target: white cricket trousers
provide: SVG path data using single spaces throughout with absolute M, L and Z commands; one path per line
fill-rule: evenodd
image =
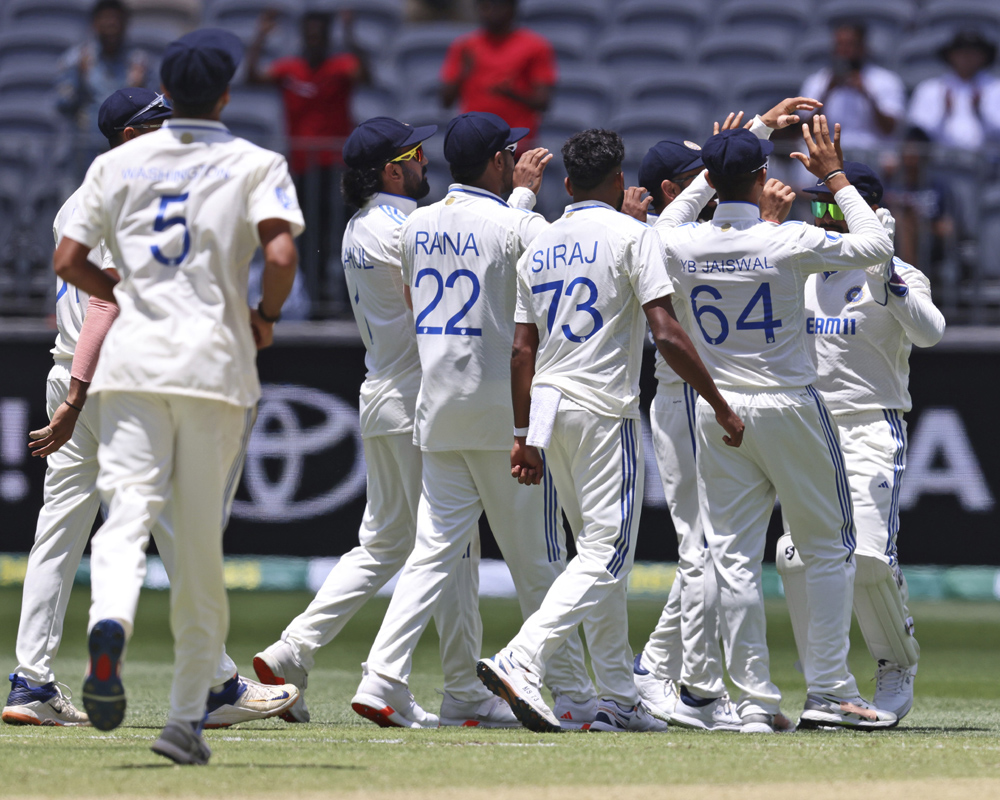
M 627 578 L 633 563 L 644 485 L 644 461 L 638 420 L 598 416 L 571 403 L 564 397 L 556 416 L 550 446 L 544 450 L 546 472 L 550 472 L 571 527 L 576 536 L 577 554 L 550 588 L 540 608 L 527 619 L 509 646 L 517 662 L 544 677 L 553 652 L 582 622 L 600 697 L 609 698 L 628 708 L 639 702 L 633 681 L 632 654 L 628 639 Z
M 204 717 L 206 700 L 222 655 L 228 627 L 228 602 L 224 583 L 222 537 L 240 475 L 256 410 L 217 401 L 180 395 L 111 391 L 101 393 L 98 490 L 107 509 L 107 519 L 92 540 L 90 629 L 101 619 L 112 618 L 121 622 L 131 637 L 140 590 L 146 573 L 145 553 L 151 530 L 169 503 L 172 511 L 172 530 L 163 538 L 175 564 L 170 587 L 171 623 L 175 644 L 175 666 L 171 697 L 170 720 L 198 722 Z
M 718 578 L 722 631 L 730 677 L 739 690 L 738 708 L 741 715 L 778 713 L 781 694 L 770 678 L 761 574 L 766 532 L 777 492 L 792 531 L 793 541 L 805 565 L 809 619 L 808 651 L 803 668 L 808 692 L 850 699 L 858 695 L 856 683 L 848 668 L 847 659 L 854 572 L 853 554 L 855 533 L 849 486 L 835 421 L 813 387 L 781 390 L 721 391 L 746 426 L 741 448 L 727 447 L 722 440 L 723 433 L 710 406 L 701 398 L 697 405 L 697 466 L 701 498 L 709 523 L 705 530 Z
M 906 463 L 907 425 L 899 410 L 881 410 L 836 415 L 843 451 L 848 469 L 857 535 L 856 555 L 874 558 L 886 564 L 894 575 L 895 580 L 885 582 L 898 594 L 902 609 L 903 622 L 907 623 L 913 648 L 920 652 L 912 636 L 912 619 L 909 612 L 907 583 L 898 563 L 896 541 L 899 528 L 899 497 Z M 867 605 L 855 602 L 855 611 L 869 651 L 874 659 L 900 663 L 900 652 L 887 646 L 884 636 L 870 636 L 873 627 L 877 630 L 881 624 L 878 619 L 863 619 Z
M 665 497 L 678 539 L 678 570 L 662 614 L 643 651 L 643 665 L 660 679 L 678 682 L 704 697 L 719 697 L 725 692 L 720 641 L 718 598 L 715 570 L 708 556 L 699 498 L 696 468 L 695 415 L 697 393 L 685 383 L 675 384 L 659 384 L 651 408 L 650 422 L 656 460 Z
M 100 505 L 96 487 L 100 394 L 89 399 L 79 416 L 71 439 L 46 459 L 43 506 L 39 513 L 34 543 L 28 557 L 16 644 L 17 674 L 38 685 L 54 681 L 53 663 L 61 641 L 66 610 L 77 571 Z M 71 378 L 69 363 L 56 362 L 48 375 L 46 397 L 49 420 L 67 397 Z M 213 684 L 220 684 L 237 673 L 236 666 L 224 651 Z M 173 573 L 168 540 L 161 555 L 168 575 Z M 162 518 L 153 535 L 159 548 L 165 538 L 159 528 L 169 520 Z
M 312 670 L 317 650 L 331 641 L 367 600 L 401 569 L 414 546 L 418 503 L 421 491 L 422 455 L 410 432 L 365 438 L 363 442 L 367 471 L 367 503 L 359 532 L 359 544 L 339 560 L 305 611 L 290 622 L 280 638 L 290 644 L 298 660 L 308 672 Z M 480 698 L 482 686 L 475 674 L 475 664 L 480 655 L 475 648 L 483 636 L 478 606 L 478 551 L 477 547 L 458 562 L 452 579 L 446 582 L 434 617 L 439 636 L 445 691 L 463 702 Z
M 527 617 L 540 606 L 549 588 L 565 568 L 565 544 L 554 487 L 547 483 L 543 486 L 523 486 L 510 476 L 509 452 L 470 450 L 423 453 L 422 489 L 417 512 L 416 543 L 402 570 L 383 622 L 367 660 L 368 669 L 388 679 L 408 683 L 413 652 L 459 562 L 478 547 L 478 520 L 484 511 L 511 573 L 523 615 Z M 551 659 L 547 684 L 554 694 L 565 694 L 578 703 L 594 697 L 594 689 L 586 670 L 580 638 L 575 633 Z M 490 697 L 483 685 L 474 697 Z M 474 648 L 481 653 L 481 626 Z M 469 670 L 475 675 L 474 661 Z

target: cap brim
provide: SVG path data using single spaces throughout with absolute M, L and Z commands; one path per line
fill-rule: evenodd
M 415 145 L 424 141 L 434 135 L 438 130 L 438 125 L 427 125 L 414 128 L 407 138 L 399 147 L 407 147 Z
M 133 125 L 138 124 L 144 124 L 152 122 L 160 121 L 171 118 L 173 114 L 172 108 L 166 107 L 159 107 L 151 110 L 143 115 L 138 119 L 133 122 Z
M 806 193 L 817 194 L 825 193 L 834 194 L 823 184 L 818 184 L 815 186 L 803 189 L 802 191 Z
M 505 142 L 505 147 L 517 142 L 526 137 L 530 133 L 530 129 L 518 127 L 519 128 L 512 128 Z
M 767 140 L 759 140 L 759 142 L 762 152 L 765 157 L 769 156 L 774 150 L 774 142 Z

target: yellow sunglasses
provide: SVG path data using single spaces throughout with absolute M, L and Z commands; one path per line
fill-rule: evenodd
M 422 147 L 422 142 L 410 150 L 395 158 L 391 159 L 386 163 L 395 163 L 413 160 L 422 161 L 424 157 Z

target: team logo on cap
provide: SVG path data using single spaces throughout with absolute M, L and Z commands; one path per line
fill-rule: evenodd
M 852 286 L 845 294 L 845 301 L 848 303 L 857 303 L 863 298 L 863 287 L 859 286 Z
M 684 140 L 683 144 L 690 149 L 698 151 L 702 149 L 700 145 L 688 140 Z

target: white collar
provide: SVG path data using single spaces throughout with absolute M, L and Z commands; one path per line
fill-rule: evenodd
M 408 216 L 417 208 L 417 201 L 412 198 L 392 193 L 384 192 L 379 191 L 375 193 L 365 204 L 363 208 L 367 209 L 376 206 L 387 205 L 397 209 Z
M 745 201 L 720 201 L 713 217 L 713 223 L 717 223 L 720 221 L 729 221 L 760 220 L 760 210 L 758 205 Z

